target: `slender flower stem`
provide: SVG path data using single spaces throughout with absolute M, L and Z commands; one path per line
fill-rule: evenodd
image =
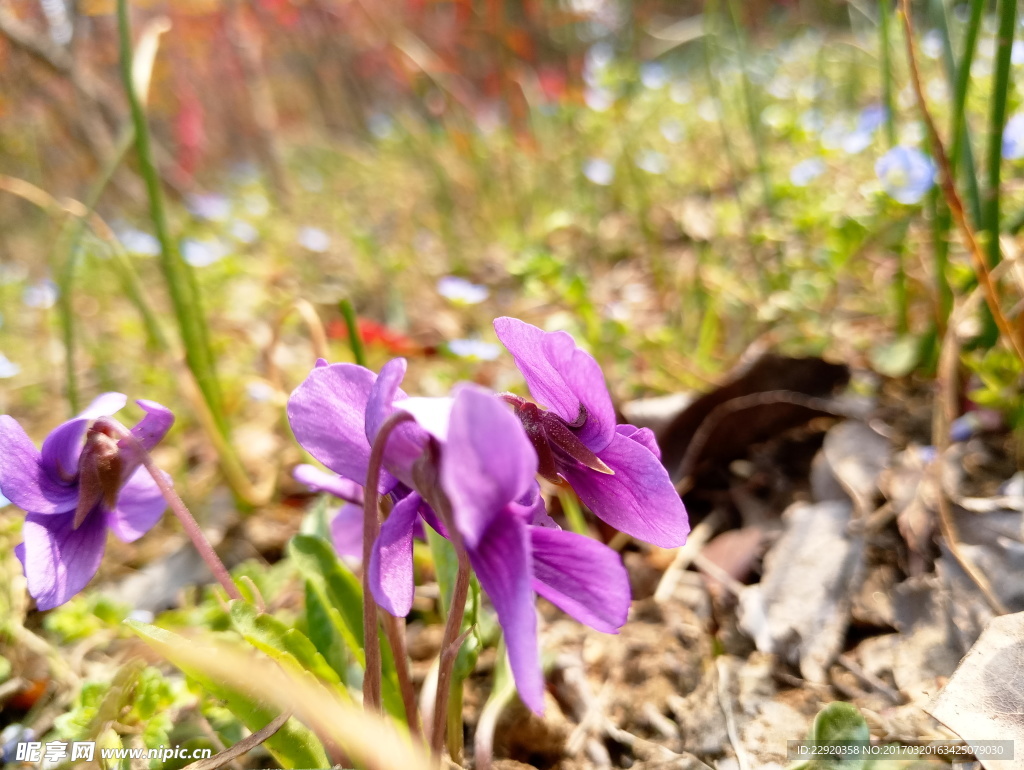
M 403 626 L 400 620 L 385 611 L 383 615 L 384 626 L 395 662 L 400 691 L 410 733 L 415 738 L 419 738 L 422 734 L 414 686 L 409 667 L 406 639 Z
M 152 477 L 168 505 L 178 518 L 199 554 L 231 599 L 244 599 L 225 566 L 206 537 L 198 523 L 160 469 L 156 465 L 148 451 L 131 432 L 125 429 L 122 436 L 138 454 L 142 464 Z
M 384 453 L 388 439 L 396 427 L 415 418 L 407 412 L 398 411 L 391 415 L 380 428 L 371 448 L 365 489 L 363 547 L 362 557 L 363 569 L 363 613 L 365 668 L 363 684 L 363 702 L 365 710 L 381 712 L 381 687 L 382 667 L 380 646 L 377 636 L 378 622 L 377 605 L 372 596 L 369 568 L 373 545 L 379 534 L 380 526 L 379 503 L 379 485 Z
M 447 707 L 453 672 L 458 650 L 465 637 L 460 634 L 469 587 L 470 569 L 468 555 L 461 543 L 455 543 L 458 560 L 458 569 L 441 649 L 436 692 L 430 736 L 430 749 L 433 756 L 439 757 L 444 743 L 448 711 Z M 454 531 L 449 526 L 449 532 Z

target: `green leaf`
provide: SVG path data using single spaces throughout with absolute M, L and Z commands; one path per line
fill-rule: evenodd
M 311 581 L 305 581 L 305 592 L 306 624 L 309 639 L 343 681 L 347 681 L 349 657 L 346 651 L 347 647 L 340 635 L 335 630 L 335 625 L 331 618 L 329 608 L 323 604 Z
M 351 652 L 361 667 L 365 668 L 364 638 L 362 620 L 363 594 L 361 585 L 357 578 L 341 564 L 330 544 L 322 538 L 299 534 L 288 544 L 289 555 L 299 572 L 307 580 L 307 594 L 313 593 L 327 617 L 330 627 Z M 401 700 L 394 659 L 382 632 L 377 642 L 382 645 L 382 699 L 385 710 L 397 719 L 404 720 L 404 707 Z
M 458 561 L 452 543 L 429 527 L 425 527 L 427 539 L 434 561 L 434 566 L 439 588 L 441 604 L 443 615 L 447 617 L 458 570 Z
M 332 690 L 346 698 L 348 694 L 338 673 L 331 667 L 309 639 L 302 633 L 269 614 L 259 612 L 251 605 L 239 600 L 234 600 L 229 603 L 232 620 L 237 630 L 250 644 L 283 664 L 313 675 L 325 683 L 333 686 Z
M 836 702 L 830 704 L 821 710 L 816 717 L 809 734 L 809 740 L 815 742 L 866 743 L 870 741 L 870 732 L 866 721 L 857 708 L 851 704 L 843 702 Z M 806 767 L 816 770 L 863 770 L 867 762 L 866 758 L 856 757 L 845 759 L 816 759 L 806 763 Z
M 294 537 L 288 547 L 290 557 L 298 570 L 328 613 L 328 620 L 361 665 L 365 666 L 362 618 L 362 588 L 356 577 L 342 567 L 328 543 L 321 538 L 301 534 Z
M 920 361 L 921 355 L 921 342 L 919 338 L 913 335 L 904 335 L 891 342 L 877 346 L 871 351 L 870 356 L 872 367 L 879 373 L 888 377 L 897 378 L 903 377 L 911 373 Z
M 213 677 L 207 675 L 198 667 L 180 664 L 181 657 L 175 653 L 191 644 L 188 640 L 164 629 L 131 620 L 124 622 L 151 647 L 180 668 L 185 674 L 193 679 L 209 694 L 225 702 L 229 710 L 252 731 L 260 730 L 281 712 L 274 707 L 259 701 L 253 695 L 222 684 Z M 293 718 L 288 720 L 282 729 L 263 744 L 284 768 L 330 767 L 330 763 L 320 742 L 312 731 Z

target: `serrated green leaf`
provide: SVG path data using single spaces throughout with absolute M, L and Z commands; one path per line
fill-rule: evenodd
M 126 624 L 151 647 L 180 668 L 185 674 L 198 682 L 208 693 L 224 701 L 230 711 L 252 731 L 260 730 L 281 713 L 276 708 L 262 703 L 249 694 L 222 684 L 212 677 L 207 675 L 198 667 L 179 664 L 181 658 L 175 653 L 191 644 L 188 640 L 164 629 L 129 619 Z M 330 763 L 322 745 L 313 732 L 292 717 L 274 736 L 266 741 L 264 745 L 284 768 L 300 768 L 329 767 Z
M 338 674 L 327 662 L 305 635 L 274 617 L 265 613 L 260 613 L 251 605 L 239 600 L 229 602 L 231 616 L 237 630 L 252 645 L 284 665 L 312 675 L 331 687 L 331 691 L 343 697 L 348 697 L 348 692 Z
M 330 544 L 321 538 L 301 534 L 294 537 L 288 547 L 289 555 L 299 572 L 307 580 L 307 592 L 312 591 L 321 605 L 334 632 L 351 652 L 360 666 L 365 669 L 365 658 L 362 621 L 363 601 L 362 587 L 358 579 L 342 565 Z M 382 703 L 387 712 L 398 719 L 404 720 L 405 714 L 398 685 L 394 661 L 390 648 L 384 639 L 380 638 L 382 664 Z

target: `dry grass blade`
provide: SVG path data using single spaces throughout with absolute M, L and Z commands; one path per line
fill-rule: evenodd
M 956 188 L 952 169 L 948 156 L 926 102 L 917 61 L 910 11 L 910 0 L 902 0 L 901 15 L 903 19 L 912 86 L 940 169 L 940 185 L 948 207 L 960 231 L 971 258 L 979 284 L 983 290 L 985 299 L 1002 336 L 1020 358 L 1024 361 L 1024 334 L 1015 329 L 1001 309 L 996 288 L 980 245 L 967 219 L 963 205 Z
M 147 637 L 147 644 L 179 666 L 196 669 L 226 685 L 290 712 L 323 739 L 334 741 L 341 747 L 355 766 L 371 766 L 379 770 L 435 770 L 425 753 L 409 739 L 408 734 L 386 719 L 333 697 L 313 679 L 289 673 L 272 661 L 234 646 L 201 638 L 194 638 L 186 645 L 172 645 Z
M 277 732 L 291 716 L 290 712 L 285 711 L 260 730 L 241 740 L 230 748 L 212 757 L 195 762 L 185 766 L 182 770 L 216 770 L 231 762 L 261 744 Z

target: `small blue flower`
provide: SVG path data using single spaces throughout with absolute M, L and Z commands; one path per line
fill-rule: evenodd
M 665 172 L 668 166 L 667 158 L 661 153 L 654 150 L 645 149 L 638 154 L 635 160 L 635 165 L 642 170 L 652 174 L 659 175 Z
M 807 186 L 811 182 L 822 174 L 826 168 L 824 161 L 819 158 L 809 158 L 798 163 L 791 169 L 789 177 L 792 184 L 799 187 Z
M 928 31 L 922 36 L 921 47 L 923 54 L 930 59 L 937 60 L 942 55 L 943 45 L 942 35 L 939 30 L 933 29 Z
M 460 358 L 488 361 L 496 360 L 501 354 L 502 348 L 495 344 L 476 339 L 458 339 L 449 341 L 448 346 L 449 351 Z
M 195 216 L 201 219 L 218 222 L 226 220 L 230 213 L 231 206 L 230 202 L 225 196 L 214 193 L 202 193 L 189 196 L 186 202 L 188 210 Z
M 4 728 L 0 733 L 0 764 L 11 763 L 13 764 L 16 760 L 18 744 L 34 742 L 36 736 L 34 730 L 19 723 L 13 723 Z
M 258 193 L 254 193 L 246 196 L 243 200 L 243 205 L 247 214 L 253 217 L 260 218 L 266 216 L 270 211 L 270 203 L 265 195 Z
M 133 228 L 121 230 L 117 235 L 124 249 L 130 253 L 142 256 L 157 256 L 160 252 L 160 243 L 152 234 Z
M 609 161 L 599 158 L 591 158 L 586 161 L 584 165 L 583 172 L 587 179 L 596 185 L 607 186 L 613 182 L 615 175 L 615 170 L 613 165 Z
M 6 379 L 11 378 L 19 374 L 21 370 L 21 366 L 11 361 L 2 353 L 0 353 L 0 379 Z
M 1024 64 L 1024 41 L 1016 40 L 1011 47 L 1011 63 L 1015 65 Z
M 44 309 L 48 309 L 54 306 L 59 296 L 59 291 L 56 285 L 52 280 L 46 279 L 36 284 L 28 286 L 23 291 L 23 301 L 25 305 L 31 308 Z
M 374 137 L 380 140 L 388 138 L 393 134 L 394 124 L 390 117 L 384 113 L 377 112 L 369 116 L 367 123 L 367 128 Z
M 670 143 L 677 144 L 682 141 L 685 136 L 685 126 L 680 120 L 673 118 L 666 118 L 660 122 L 660 132 L 664 139 Z
M 229 232 L 234 239 L 242 243 L 249 244 L 254 243 L 258 236 L 258 233 L 255 227 L 249 222 L 242 220 L 235 220 L 231 225 Z
M 655 61 L 642 63 L 640 70 L 640 79 L 645 88 L 652 90 L 656 90 L 665 86 L 668 81 L 668 75 L 665 67 L 661 62 Z
M 614 57 L 614 48 L 610 43 L 603 41 L 594 44 L 588 50 L 584 59 L 583 75 L 585 82 L 591 85 L 596 85 L 611 63 Z
M 246 387 L 246 393 L 249 399 L 255 402 L 269 402 L 275 397 L 276 393 L 275 389 L 269 384 L 263 381 L 255 381 L 250 383 Z
M 842 149 L 847 153 L 851 155 L 855 155 L 862 152 L 871 145 L 873 138 L 873 132 L 858 129 L 851 132 L 844 137 L 842 141 Z
M 319 228 L 310 226 L 300 228 L 297 238 L 298 244 L 310 251 L 321 253 L 325 252 L 329 249 L 331 241 L 330 236 L 323 230 Z
M 1024 157 L 1024 113 L 1017 113 L 1010 117 L 1005 126 L 1002 141 L 1002 154 L 1003 158 L 1012 160 Z
M 183 259 L 193 267 L 206 267 L 215 263 L 226 257 L 229 251 L 222 241 L 214 239 L 186 239 L 182 244 L 181 250 Z
M 588 85 L 584 90 L 584 100 L 588 108 L 596 112 L 602 113 L 607 111 L 615 104 L 616 98 L 615 92 L 610 89 L 603 87 L 596 87 Z
M 873 133 L 879 129 L 885 122 L 887 118 L 888 112 L 886 108 L 879 104 L 873 104 L 865 108 L 859 113 L 857 130 Z
M 936 170 L 936 166 L 930 157 L 917 148 L 900 145 L 890 150 L 876 162 L 876 173 L 888 195 L 900 203 L 909 204 L 917 204 L 934 185 Z
M 670 87 L 669 92 L 670 99 L 677 104 L 688 104 L 692 99 L 693 94 L 691 85 L 686 81 L 674 81 Z
M 820 111 L 811 109 L 804 112 L 799 119 L 799 125 L 806 133 L 813 134 L 820 133 L 826 125 Z
M 437 283 L 437 290 L 440 295 L 457 304 L 472 305 L 482 303 L 489 295 L 489 290 L 484 286 L 473 283 L 463 278 L 455 276 L 444 276 Z

